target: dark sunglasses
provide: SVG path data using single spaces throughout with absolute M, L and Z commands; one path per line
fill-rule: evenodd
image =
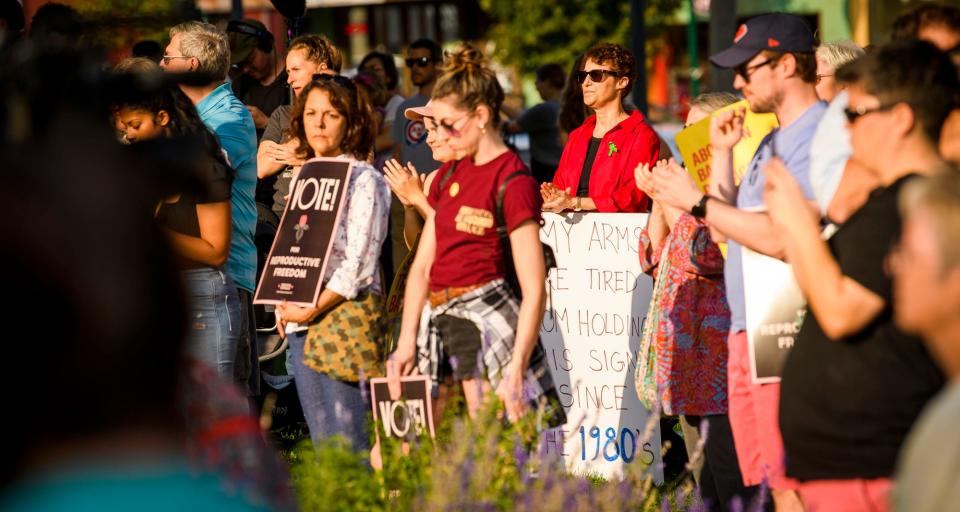
M 408 68 L 416 66 L 424 68 L 427 67 L 433 63 L 432 59 L 428 57 L 421 57 L 419 58 L 409 58 L 405 59 L 405 63 Z
M 588 76 L 592 82 L 596 83 L 603 82 L 605 75 L 609 76 L 618 77 L 623 76 L 623 74 L 612 70 L 597 69 L 589 71 L 584 71 L 582 70 L 577 72 L 577 79 L 579 83 L 583 84 L 586 80 Z
M 332 81 L 344 87 L 351 88 L 356 87 L 352 80 L 348 78 L 341 75 L 337 75 L 321 73 L 312 75 L 312 81 Z
M 859 118 L 871 113 L 889 110 L 898 104 L 899 102 L 888 104 L 869 109 L 861 105 L 853 109 L 848 108 L 844 110 L 844 112 L 849 123 L 852 124 Z
M 777 63 L 781 57 L 777 56 L 778 57 L 772 57 L 751 66 L 749 66 L 745 63 L 735 67 L 733 69 L 736 75 L 740 76 L 744 81 L 749 84 L 751 75 L 757 70 L 764 66 Z

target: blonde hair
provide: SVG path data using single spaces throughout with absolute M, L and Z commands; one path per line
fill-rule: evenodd
M 456 98 L 458 105 L 465 110 L 472 110 L 481 105 L 487 106 L 491 111 L 491 119 L 494 126 L 500 125 L 500 109 L 503 103 L 505 95 L 494 71 L 488 67 L 486 58 L 482 52 L 469 44 L 463 44 L 456 50 L 448 55 L 441 75 L 438 79 L 432 95 L 432 99 L 440 99 L 452 96 Z
M 322 64 L 326 65 L 328 69 L 338 74 L 341 72 L 343 59 L 340 50 L 324 36 L 312 34 L 300 35 L 292 41 L 288 49 L 288 53 L 295 50 L 301 50 L 306 51 L 306 59 L 319 65 Z
M 738 101 L 738 97 L 731 93 L 727 92 L 712 92 L 700 94 L 689 102 L 689 108 L 698 108 L 708 114 L 734 103 Z
M 213 25 L 196 21 L 189 21 L 172 27 L 169 32 L 171 38 L 181 34 L 179 50 L 183 56 L 196 58 L 199 62 L 197 71 L 211 76 L 215 82 L 225 80 L 229 70 L 231 53 L 227 35 Z
M 843 65 L 856 59 L 865 54 L 864 49 L 852 41 L 840 40 L 821 44 L 816 51 L 816 55 L 821 58 L 824 62 L 834 70 L 838 69 Z
M 941 259 L 941 272 L 947 273 L 960 265 L 960 212 L 960 172 L 953 167 L 928 177 L 917 178 L 905 184 L 898 199 L 901 217 L 905 219 L 918 209 L 922 208 L 930 211 Z

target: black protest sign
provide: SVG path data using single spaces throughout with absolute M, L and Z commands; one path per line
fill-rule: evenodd
M 377 434 L 407 441 L 411 441 L 426 432 L 433 438 L 435 434 L 430 395 L 430 379 L 426 376 L 401 377 L 400 397 L 391 397 L 387 378 L 375 378 L 370 380 L 370 385 L 374 420 L 377 425 Z
M 309 307 L 315 304 L 319 296 L 330 250 L 336 235 L 336 229 L 346 197 L 346 192 L 352 170 L 352 162 L 340 159 L 316 158 L 305 163 L 290 186 L 290 196 L 257 289 L 254 302 L 258 304 L 277 304 L 283 301 Z
M 759 254 L 747 248 L 742 249 L 747 331 L 751 359 L 752 379 L 753 383 L 770 383 L 779 382 L 784 364 L 799 332 L 806 312 L 806 303 L 793 275 L 791 267 L 779 260 Z

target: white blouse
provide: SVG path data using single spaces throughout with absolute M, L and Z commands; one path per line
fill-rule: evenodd
M 389 223 L 390 192 L 383 175 L 370 164 L 343 155 L 339 158 L 351 160 L 354 165 L 349 182 L 343 210 L 339 219 L 339 223 L 328 261 L 324 278 L 325 287 L 348 299 L 354 299 L 362 290 L 381 295 L 380 263 L 379 259 L 382 245 L 385 240 Z

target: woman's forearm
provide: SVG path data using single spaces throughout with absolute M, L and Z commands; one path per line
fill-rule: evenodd
M 225 249 L 219 249 L 209 242 L 202 238 L 187 235 L 173 231 L 167 228 L 163 228 L 171 247 L 175 253 L 188 260 L 210 266 L 215 267 L 219 267 L 225 263 L 228 257 L 229 251 L 229 246 Z
M 413 246 L 423 226 L 423 219 L 417 209 L 408 207 L 404 207 L 404 226 L 403 231 L 405 243 L 408 249 L 413 249 Z
M 419 326 L 420 316 L 428 296 L 429 273 L 435 253 L 436 242 L 433 216 L 431 215 L 427 220 L 420 238 L 420 243 L 409 273 L 404 294 L 404 303 L 400 333 L 402 339 L 410 339 L 415 340 Z
M 219 267 L 227 261 L 229 254 L 231 230 L 231 206 L 229 201 L 199 204 L 195 208 L 199 230 L 199 236 L 192 236 L 177 232 L 164 227 L 164 231 L 175 252 L 188 260 L 215 267 Z

